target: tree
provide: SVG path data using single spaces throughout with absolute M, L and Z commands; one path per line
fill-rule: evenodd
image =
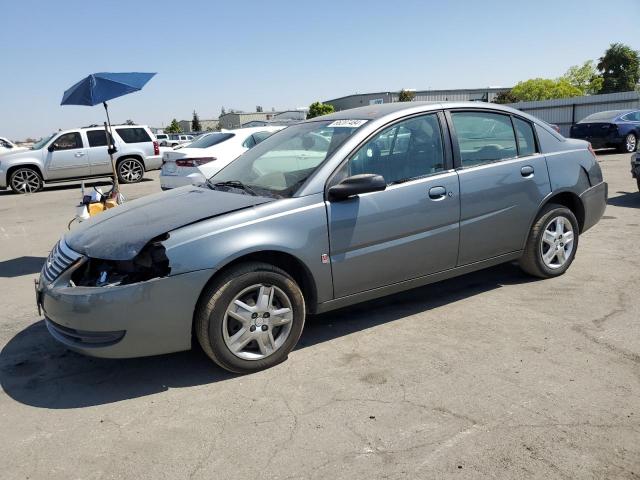
M 612 43 L 599 60 L 597 67 L 601 74 L 603 79 L 602 88 L 600 93 L 611 93 L 635 90 L 640 76 L 640 60 L 639 53 L 627 45 L 619 43 Z
M 193 113 L 191 129 L 195 132 L 200 132 L 202 129 L 198 115 L 194 109 Z
M 226 111 L 223 105 L 221 108 L 221 111 L 220 116 L 225 115 L 226 113 Z
M 565 79 L 561 78 L 556 80 L 551 79 L 536 78 L 517 83 L 511 90 L 511 94 L 519 101 L 534 101 L 573 97 L 582 95 L 582 91 L 572 85 Z
M 130 119 L 127 119 L 125 122 L 126 125 L 136 125 L 134 121 Z
M 257 106 L 256 107 L 256 112 L 263 112 L 263 107 L 259 105 Z
M 603 77 L 599 75 L 593 60 L 589 60 L 580 65 L 571 66 L 561 78 L 567 81 L 568 83 L 582 91 L 582 95 L 593 95 L 599 93 L 603 84 Z
M 399 92 L 399 96 L 398 98 L 400 102 L 410 102 L 414 100 L 415 98 L 415 91 L 403 89 Z
M 509 104 L 518 102 L 518 100 L 512 92 L 511 90 L 509 90 L 498 93 L 494 99 L 493 103 L 502 104 Z
M 309 119 L 328 114 L 335 112 L 333 105 L 329 104 L 324 104 L 320 102 L 314 102 L 309 106 L 309 110 L 307 115 L 307 119 Z
M 180 133 L 183 131 L 182 130 L 176 118 L 172 119 L 171 123 L 168 127 L 163 129 L 165 133 Z

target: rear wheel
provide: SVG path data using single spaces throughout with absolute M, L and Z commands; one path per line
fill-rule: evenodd
M 637 145 L 637 136 L 633 133 L 631 133 L 626 136 L 624 141 L 620 147 L 620 151 L 624 153 L 632 153 L 636 151 Z
M 9 180 L 9 184 L 11 188 L 15 193 L 24 194 L 37 192 L 43 188 L 43 180 L 39 172 L 31 168 L 25 167 L 14 170 L 11 174 Z
M 636 180 L 637 181 L 637 185 L 639 192 L 640 190 L 640 178 L 639 176 Z
M 195 316 L 195 329 L 198 340 L 206 354 L 220 366 L 234 373 L 248 373 L 268 368 L 284 361 L 295 346 L 301 334 L 305 319 L 305 307 L 303 295 L 297 284 L 285 271 L 266 263 L 251 262 L 234 267 L 206 288 L 201 297 Z
M 125 158 L 118 163 L 117 170 L 118 178 L 120 183 L 128 184 L 140 182 L 144 175 L 144 164 L 139 159 L 133 158 Z
M 572 211 L 563 206 L 555 204 L 549 204 L 540 213 L 529 234 L 523 255 L 520 260 L 520 266 L 526 273 L 542 278 L 549 278 L 561 275 L 568 269 L 575 257 L 578 245 L 579 235 L 579 226 L 576 218 Z

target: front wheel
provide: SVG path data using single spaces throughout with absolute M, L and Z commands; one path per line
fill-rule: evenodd
M 35 193 L 43 188 L 43 180 L 40 174 L 36 170 L 26 167 L 15 169 L 11 174 L 9 180 L 9 185 L 14 192 L 20 194 Z
M 144 165 L 139 159 L 133 158 L 125 158 L 118 163 L 117 170 L 118 178 L 119 182 L 125 184 L 138 183 L 143 179 L 145 168 L 144 170 Z
M 526 273 L 542 278 L 549 278 L 561 275 L 568 269 L 575 257 L 578 245 L 579 235 L 579 226 L 576 218 L 572 211 L 561 205 L 549 204 L 540 213 L 529 234 L 523 255 L 520 260 L 520 266 Z
M 305 301 L 299 286 L 285 271 L 266 263 L 251 262 L 234 267 L 207 287 L 201 297 L 195 315 L 195 329 L 198 340 L 206 354 L 223 368 L 235 373 L 248 373 L 269 368 L 284 361 L 297 343 L 305 323 Z

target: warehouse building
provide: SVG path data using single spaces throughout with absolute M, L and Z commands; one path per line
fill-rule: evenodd
M 231 112 L 223 114 L 219 118 L 220 127 L 224 129 L 233 129 L 243 127 L 271 125 L 285 125 L 306 119 L 307 110 L 302 109 L 297 110 L 276 111 L 266 112 Z
M 415 101 L 475 101 L 492 102 L 499 93 L 510 90 L 510 88 L 504 87 L 489 87 L 477 89 L 459 89 L 437 90 L 411 90 L 415 92 Z M 359 94 L 355 94 L 324 101 L 323 103 L 332 105 L 336 111 L 344 110 L 369 105 L 399 102 L 399 91 L 395 92 L 383 92 Z

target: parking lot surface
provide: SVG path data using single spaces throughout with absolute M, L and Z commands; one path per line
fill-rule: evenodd
M 49 336 L 35 308 L 33 283 L 49 250 L 66 229 L 80 195 L 78 184 L 50 187 L 32 196 L 0 194 L 0 479 L 99 479 L 122 478 L 176 479 L 423 478 L 640 478 L 640 304 L 638 297 L 640 270 L 640 194 L 629 174 L 629 155 L 601 154 L 599 158 L 609 189 L 610 202 L 601 222 L 581 237 L 575 262 L 564 276 L 551 280 L 531 279 L 509 264 L 309 319 L 299 345 L 284 364 L 254 375 L 234 376 L 213 365 L 200 350 L 156 357 L 118 361 L 87 358 L 65 350 Z M 157 171 L 144 183 L 122 187 L 130 199 L 160 190 Z

